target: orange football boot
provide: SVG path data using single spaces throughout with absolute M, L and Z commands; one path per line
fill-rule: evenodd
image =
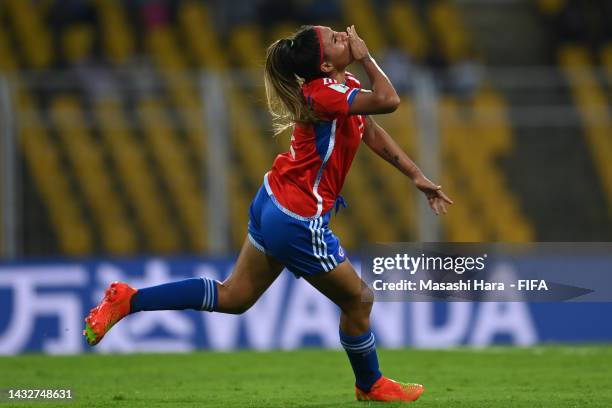
M 370 391 L 366 393 L 357 387 L 355 387 L 356 393 L 356 397 L 358 401 L 370 401 L 393 402 L 412 402 L 417 400 L 424 390 L 423 386 L 419 384 L 404 383 L 400 383 L 385 377 L 381 376 L 372 387 Z
M 93 346 L 99 343 L 107 332 L 120 320 L 130 313 L 130 300 L 137 290 L 122 282 L 113 282 L 106 291 L 104 297 L 100 303 L 90 311 L 89 315 L 85 318 L 86 326 L 83 333 L 89 345 Z

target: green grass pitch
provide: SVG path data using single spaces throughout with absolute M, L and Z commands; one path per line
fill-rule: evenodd
M 72 388 L 75 399 L 70 403 L 18 403 L 0 402 L 0 406 L 33 407 L 65 406 L 76 407 L 101 407 L 112 406 L 135 407 L 331 407 L 398 406 L 403 404 L 371 404 L 355 402 L 351 370 L 343 351 L 302 350 L 291 352 L 269 352 L 261 353 L 246 351 L 218 353 L 107 355 L 53 356 L 31 355 L 0 358 L 0 388 Z M 382 371 L 391 378 L 425 384 L 425 392 L 413 407 L 612 407 L 612 346 L 549 347 L 513 348 L 460 349 L 444 351 L 404 350 L 379 350 Z

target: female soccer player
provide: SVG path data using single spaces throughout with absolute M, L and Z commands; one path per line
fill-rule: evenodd
M 290 151 L 278 156 L 251 205 L 248 232 L 234 270 L 223 283 L 204 278 L 195 278 L 136 290 L 124 283 L 112 282 L 100 304 L 87 315 L 84 333 L 90 345 L 96 345 L 114 324 L 127 315 L 138 311 L 195 309 L 204 311 L 237 314 L 247 311 L 273 282 L 284 268 L 303 278 L 341 308 L 340 340 L 347 353 L 356 378 L 355 387 L 357 400 L 394 401 L 415 401 L 423 391 L 422 385 L 398 383 L 381 375 L 369 319 L 374 295 L 356 273 L 328 224 L 331 214 L 355 154 L 362 140 L 375 152 L 409 177 L 426 196 L 435 214 L 446 213 L 445 203 L 453 203 L 438 186 L 429 181 L 394 141 L 369 115 L 394 112 L 401 101 L 387 77 L 371 57 L 365 44 L 352 26 L 342 33 L 320 26 L 304 26 L 290 38 L 275 41 L 267 50 L 265 66 L 265 83 L 269 109 L 274 119 L 277 134 L 293 126 Z M 361 89 L 359 81 L 344 69 L 354 61 L 361 64 L 372 84 L 372 90 Z

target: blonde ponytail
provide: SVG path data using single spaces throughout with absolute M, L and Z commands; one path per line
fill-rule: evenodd
M 309 38 L 304 34 L 301 39 L 296 37 L 304 33 L 311 27 L 304 27 L 293 38 L 277 40 L 268 47 L 266 54 L 264 78 L 268 109 L 272 117 L 275 136 L 292 127 L 296 122 L 310 124 L 318 122 L 318 118 L 313 111 L 307 104 L 302 92 L 301 86 L 305 80 L 310 80 L 320 74 L 320 70 L 316 70 L 313 77 L 313 68 L 305 70 L 302 66 L 304 56 L 303 51 L 309 51 Z M 301 45 L 302 52 L 297 48 Z

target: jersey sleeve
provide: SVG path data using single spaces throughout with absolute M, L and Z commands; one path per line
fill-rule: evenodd
M 309 103 L 313 108 L 315 112 L 323 115 L 329 118 L 348 115 L 349 108 L 360 88 L 332 82 L 322 81 L 312 92 L 309 96 Z

